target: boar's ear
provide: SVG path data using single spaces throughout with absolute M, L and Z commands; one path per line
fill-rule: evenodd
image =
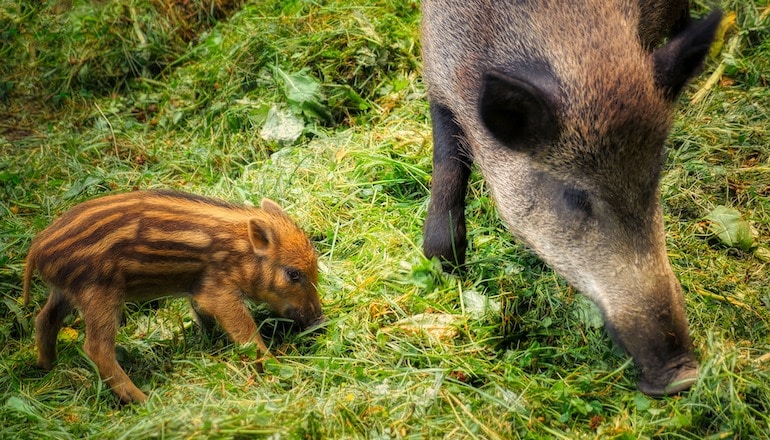
M 272 227 L 265 219 L 258 217 L 253 217 L 248 219 L 248 237 L 255 253 L 262 256 L 269 248 L 274 239 Z
M 281 216 L 286 216 L 286 214 L 282 207 L 275 202 L 267 198 L 263 198 L 261 202 L 261 209 L 265 211 L 274 215 Z
M 690 78 L 697 74 L 709 50 L 715 34 L 721 20 L 722 12 L 717 10 L 704 19 L 690 26 L 682 31 L 666 45 L 658 49 L 653 53 L 655 81 L 658 87 L 662 89 L 666 98 L 672 101 L 678 96 Z
M 515 78 L 501 72 L 493 70 L 484 74 L 480 104 L 480 117 L 485 126 L 498 141 L 510 148 L 519 149 L 532 147 L 528 143 L 532 141 L 552 139 L 557 133 L 556 120 L 553 107 L 547 97 L 547 91 L 526 79 Z

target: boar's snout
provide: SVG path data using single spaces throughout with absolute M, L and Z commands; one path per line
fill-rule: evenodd
M 679 362 L 677 362 L 662 371 L 645 371 L 638 385 L 639 390 L 645 394 L 656 397 L 673 395 L 687 390 L 696 382 L 699 372 L 698 363 L 689 355 Z

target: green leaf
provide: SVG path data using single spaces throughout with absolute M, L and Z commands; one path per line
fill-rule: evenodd
M 749 223 L 741 218 L 741 214 L 738 210 L 719 205 L 705 217 L 710 221 L 710 228 L 713 233 L 717 235 L 721 242 L 725 245 L 747 251 L 753 246 L 754 242 L 753 235 Z
M 587 327 L 597 329 L 602 328 L 604 325 L 603 317 L 599 308 L 592 301 L 587 298 L 579 295 L 576 300 L 576 306 L 573 312 L 577 319 Z
M 651 403 L 650 400 L 640 393 L 637 393 L 634 397 L 634 403 L 636 407 L 639 411 L 645 411 L 650 408 Z
M 356 104 L 357 108 L 360 110 L 367 110 L 371 107 L 369 103 L 357 92 L 349 86 L 343 85 L 342 87 L 345 95 L 349 100 Z
M 274 358 L 268 358 L 263 361 L 263 365 L 265 373 L 278 378 L 287 380 L 293 378 L 296 373 L 296 369 L 289 364 L 281 362 Z
M 62 197 L 66 200 L 68 200 L 76 197 L 82 193 L 88 191 L 94 187 L 102 183 L 102 179 L 97 177 L 89 176 L 74 182 L 70 189 L 66 191 Z
M 5 403 L 5 407 L 16 412 L 25 417 L 30 421 L 38 422 L 43 419 L 37 410 L 31 405 L 26 401 L 14 396 L 8 399 Z
M 20 181 L 19 175 L 15 173 L 5 172 L 0 172 L 0 183 L 6 184 L 4 183 L 14 184 L 14 185 L 19 183 Z
M 283 85 L 284 93 L 291 108 L 309 118 L 318 119 L 327 122 L 331 122 L 332 118 L 331 114 L 324 103 L 325 99 L 321 91 L 321 84 L 314 78 L 308 74 L 306 69 L 301 70 L 300 72 L 289 74 L 277 67 L 274 67 L 274 74 Z

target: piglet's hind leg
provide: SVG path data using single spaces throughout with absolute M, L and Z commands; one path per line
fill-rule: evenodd
M 109 297 L 122 298 L 114 292 L 103 295 L 96 301 L 92 301 L 83 307 L 83 316 L 86 327 L 86 335 L 84 350 L 89 357 L 96 365 L 100 375 L 120 398 L 124 402 L 128 403 L 136 401 L 143 402 L 147 400 L 147 395 L 137 388 L 118 363 L 115 356 L 115 341 L 122 302 L 109 301 Z
M 57 336 L 62 326 L 64 319 L 72 312 L 73 308 L 72 304 L 61 290 L 53 288 L 45 305 L 39 313 L 35 320 L 36 334 L 36 344 L 38 352 L 38 356 L 37 365 L 41 368 L 50 369 L 57 356 L 56 349 Z

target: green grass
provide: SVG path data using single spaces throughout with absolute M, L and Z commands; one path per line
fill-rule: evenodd
M 703 376 L 685 395 L 653 400 L 636 391 L 637 369 L 606 335 L 596 309 L 504 230 L 480 174 L 473 174 L 468 205 L 470 267 L 463 277 L 446 274 L 421 255 L 422 227 L 430 187 L 431 145 L 428 106 L 419 70 L 419 2 L 406 0 L 215 2 L 189 2 L 125 0 L 118 2 L 0 2 L 0 152 L 0 438 L 610 438 L 766 438 L 770 424 L 770 249 L 770 154 L 769 113 L 770 21 L 767 1 L 725 0 L 722 8 L 737 15 L 722 47 L 682 98 L 672 132 L 662 190 L 670 258 L 684 288 L 689 321 Z M 177 188 L 241 203 L 258 203 L 263 196 L 278 200 L 310 234 L 320 256 L 320 288 L 329 324 L 321 335 L 287 332 L 285 323 L 256 308 L 263 334 L 281 358 L 258 375 L 250 349 L 200 335 L 184 300 L 166 300 L 159 309 L 132 305 L 118 337 L 123 363 L 134 382 L 151 396 L 146 405 L 121 406 L 82 352 L 84 326 L 76 314 L 69 317 L 59 342 L 60 359 L 52 372 L 35 370 L 33 317 L 47 298 L 44 285 L 36 280 L 30 307 L 20 304 L 22 264 L 32 237 L 73 204 L 106 192 L 155 187 Z M 705 217 L 719 204 L 736 208 L 756 233 L 755 246 L 746 252 L 720 243 Z M 296 140 L 281 142 L 262 132 L 280 115 L 294 123 Z M 416 332 L 414 321 L 439 316 L 436 333 Z M 713 85 L 706 84 L 715 70 L 724 69 Z M 182 5 L 197 13 L 167 12 Z M 695 1 L 696 15 L 709 6 Z

